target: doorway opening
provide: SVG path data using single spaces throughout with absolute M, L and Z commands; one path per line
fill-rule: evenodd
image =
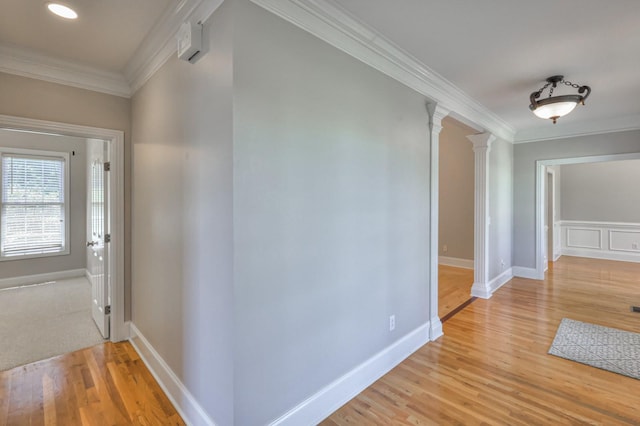
M 536 234 L 536 279 L 543 279 L 548 266 L 548 259 L 554 260 L 563 254 L 575 256 L 639 262 L 640 258 L 640 240 L 636 241 L 640 231 L 640 225 L 633 221 L 591 220 L 577 220 L 561 207 L 558 215 L 558 200 L 568 196 L 571 192 L 558 194 L 558 167 L 560 171 L 559 180 L 562 180 L 562 166 L 596 163 L 615 162 L 640 159 L 640 153 L 630 153 L 545 160 L 537 160 L 536 165 L 536 216 L 535 220 Z M 582 208 L 583 212 L 600 211 L 596 206 L 604 206 L 601 200 L 595 199 L 591 208 Z M 549 221 L 553 221 L 556 229 L 553 233 L 548 230 Z M 620 192 L 605 188 L 601 192 L 602 194 Z M 590 193 L 594 188 L 582 192 Z M 625 209 L 634 213 L 636 209 Z
M 99 290 L 105 297 L 100 301 L 102 310 L 103 330 L 110 340 L 116 342 L 127 338 L 128 334 L 125 322 L 124 253 L 124 133 L 120 131 L 2 115 L 0 115 L 0 129 L 14 130 L 36 134 L 48 134 L 82 139 L 86 141 L 85 153 L 90 146 L 90 141 L 100 141 L 109 156 L 107 160 L 109 172 L 104 174 L 102 184 L 107 190 L 102 193 L 103 198 L 94 200 L 94 208 L 101 203 L 104 230 L 101 234 L 102 241 L 92 246 L 102 245 L 102 271 L 100 275 L 104 280 L 104 286 Z M 76 246 L 75 253 L 81 252 L 82 257 L 89 255 L 86 244 L 95 241 L 86 239 L 84 224 L 80 235 L 84 241 L 81 250 Z M 41 278 L 45 278 L 49 281 L 64 278 L 55 274 L 51 275 L 43 274 Z M 83 165 L 82 173 L 89 178 L 87 163 Z M 86 268 L 79 268 L 82 276 L 88 275 Z M 86 211 L 89 204 L 83 202 L 80 208 Z M 25 284 L 18 278 L 14 279 L 16 285 Z M 76 180 L 69 180 L 72 185 Z
M 449 318 L 462 307 L 469 303 L 474 277 L 474 237 L 475 231 L 474 204 L 475 182 L 475 156 L 472 145 L 467 136 L 478 132 L 449 116 L 442 120 L 439 144 L 439 173 L 438 276 L 438 314 L 443 321 Z

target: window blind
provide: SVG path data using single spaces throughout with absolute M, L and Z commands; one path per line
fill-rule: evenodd
M 0 255 L 7 257 L 14 256 L 53 253 L 63 251 L 65 247 L 65 197 L 64 190 L 65 162 L 64 158 L 32 156 L 11 154 L 2 154 L 2 181 L 0 245 Z

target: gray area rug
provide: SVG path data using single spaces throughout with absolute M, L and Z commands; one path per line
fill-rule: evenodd
M 564 318 L 561 322 L 553 342 L 547 353 L 560 357 L 634 378 L 640 380 L 640 334 L 601 326 Z
M 41 284 L 0 290 L 0 371 L 81 349 L 101 343 L 103 339 L 91 317 L 91 292 L 88 280 L 84 277 L 80 277 Z

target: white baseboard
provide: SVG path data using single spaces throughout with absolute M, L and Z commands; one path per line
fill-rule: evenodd
M 442 323 L 439 317 L 436 316 L 431 319 L 429 323 L 430 325 L 430 340 L 433 341 L 437 340 L 439 337 L 443 336 L 443 328 Z
M 620 261 L 640 263 L 640 255 L 632 253 L 626 253 L 607 251 L 598 251 L 586 249 L 570 248 L 563 248 L 562 255 L 580 257 L 599 259 Z
M 513 277 L 513 269 L 509 268 L 493 279 L 489 283 L 489 287 L 492 294 L 505 284 L 510 281 Z
M 6 278 L 0 280 L 0 289 L 4 289 L 14 287 L 33 284 L 38 284 L 50 281 L 79 277 L 84 276 L 85 274 L 85 269 L 74 269 L 72 270 L 60 271 L 48 273 Z
M 489 281 L 489 282 L 486 286 L 478 283 L 474 283 L 471 290 L 471 295 L 478 298 L 489 299 L 493 294 L 496 291 L 502 286 L 508 282 L 513 278 L 513 269 L 509 268 L 496 277 Z
M 516 277 L 539 280 L 537 271 L 535 268 L 521 267 L 517 266 L 513 266 L 512 268 L 513 276 Z
M 471 296 L 474 297 L 485 299 L 489 299 L 491 296 L 491 292 L 489 288 L 483 284 L 474 282 L 471 288 Z
M 153 347 L 132 322 L 129 325 L 131 338 L 129 339 L 146 366 L 150 371 L 187 425 L 208 426 L 215 426 L 214 422 L 206 413 L 194 397 L 179 379 Z
M 430 324 L 427 322 L 344 375 L 322 389 L 280 417 L 271 422 L 270 425 L 286 426 L 293 425 L 306 425 L 317 424 L 369 386 L 429 341 Z
M 438 261 L 439 264 L 449 266 L 462 268 L 467 269 L 474 269 L 474 260 L 463 259 L 443 256 L 439 256 Z

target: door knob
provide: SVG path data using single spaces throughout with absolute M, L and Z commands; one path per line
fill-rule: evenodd
M 87 247 L 91 247 L 96 245 L 99 243 L 96 241 L 88 241 L 87 243 Z

